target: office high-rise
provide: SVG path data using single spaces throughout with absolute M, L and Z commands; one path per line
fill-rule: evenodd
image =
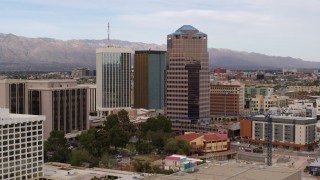
M 165 112 L 167 117 L 171 120 L 172 124 L 173 130 L 181 132 L 186 131 L 207 131 L 199 124 L 202 122 L 207 122 L 210 117 L 210 96 L 209 92 L 210 88 L 209 79 L 207 43 L 207 35 L 201 32 L 195 28 L 189 25 L 184 25 L 173 33 L 167 36 L 167 56 L 165 88 L 166 93 L 165 98 Z
M 162 109 L 163 111 L 164 103 L 164 73 L 165 69 L 166 53 L 165 51 L 160 51 L 149 50 L 145 51 L 135 51 L 134 70 L 134 108 L 155 109 L 157 110 Z
M 96 106 L 99 116 L 105 116 L 110 114 L 113 109 L 126 109 L 131 108 L 130 76 L 131 64 L 131 50 L 128 48 L 110 47 L 105 48 L 98 48 L 96 51 L 96 72 L 97 74 L 96 79 L 96 83 L 97 87 L 96 92 L 97 97 Z

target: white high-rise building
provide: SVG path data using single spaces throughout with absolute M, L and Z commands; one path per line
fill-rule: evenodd
M 14 114 L 10 114 L 8 109 L 0 109 L 0 179 L 12 180 L 21 179 L 35 179 L 39 177 L 43 176 L 43 166 L 44 162 L 43 155 L 43 121 L 45 121 L 45 116 L 32 115 Z
M 111 113 L 112 109 L 126 109 L 131 108 L 130 78 L 131 56 L 131 51 L 129 48 L 111 47 L 107 47 L 105 48 L 98 48 L 96 51 L 96 83 L 97 87 L 96 92 L 97 97 L 96 106 L 99 116 L 105 116 Z

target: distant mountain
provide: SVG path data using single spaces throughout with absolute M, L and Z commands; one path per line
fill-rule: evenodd
M 268 69 L 293 68 L 320 68 L 320 62 L 305 61 L 301 59 L 298 59 L 290 57 L 270 56 L 262 54 L 256 53 L 252 53 L 235 51 L 226 49 L 220 49 L 210 48 L 209 51 L 210 67 L 213 68 L 218 67 L 222 67 L 230 69 L 261 69 L 259 70 Z
M 131 48 L 133 50 L 146 50 L 150 49 L 157 50 L 166 50 L 166 45 L 149 44 L 145 43 L 116 40 L 110 40 L 110 43 L 106 40 L 73 40 L 65 41 L 47 38 L 29 38 L 18 36 L 11 34 L 0 34 L 0 71 L 26 71 L 30 70 L 53 71 L 61 71 L 70 70 L 75 67 L 88 67 L 91 69 L 95 69 L 95 49 L 99 47 L 104 47 L 108 45 L 127 47 Z M 220 49 L 210 48 L 209 50 L 210 68 L 223 67 L 231 69 L 267 69 L 289 67 L 320 68 L 320 62 L 310 62 L 299 59 L 295 59 L 290 57 L 277 57 L 254 53 L 240 52 L 224 49 Z

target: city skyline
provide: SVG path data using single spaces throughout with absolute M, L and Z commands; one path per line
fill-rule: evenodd
M 279 2 L 274 0 L 268 1 L 263 0 L 259 1 L 235 0 L 226 2 L 218 0 L 214 1 L 203 0 L 199 1 L 192 0 L 171 2 L 167 1 L 150 1 L 140 0 L 133 2 L 127 1 L 107 2 L 95 1 L 91 2 L 83 1 L 60 1 L 18 0 L 12 1 L 4 0 L 0 8 L 2 27 L 0 33 L 9 33 L 29 37 L 46 37 L 65 40 L 72 39 L 107 39 L 107 23 L 111 22 L 110 38 L 138 42 L 165 44 L 166 34 L 172 32 L 177 27 L 187 24 L 193 25 L 206 32 L 210 37 L 208 41 L 208 47 L 233 49 L 233 50 L 253 52 L 279 56 L 289 56 L 314 61 L 320 61 L 320 55 L 318 49 L 318 43 L 320 39 L 317 33 L 320 29 L 320 24 L 316 23 L 320 13 L 320 1 L 312 0 L 305 2 L 298 0 L 290 1 L 286 0 Z

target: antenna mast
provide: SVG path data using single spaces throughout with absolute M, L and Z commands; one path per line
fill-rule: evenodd
M 110 39 L 109 38 L 110 28 L 109 21 L 108 23 L 108 42 Z

